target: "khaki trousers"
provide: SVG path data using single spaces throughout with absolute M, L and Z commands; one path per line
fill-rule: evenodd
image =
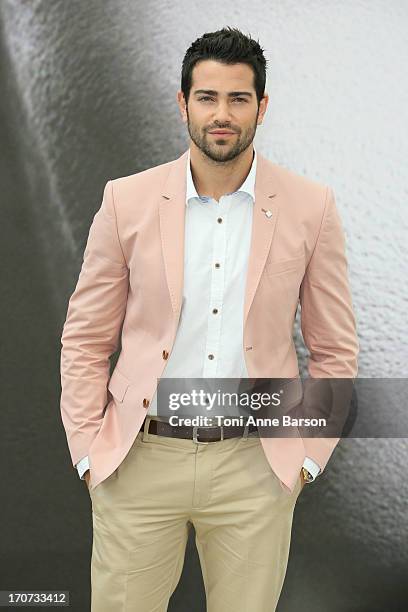
M 278 479 L 267 462 L 259 437 L 233 438 L 200 445 L 191 440 L 166 437 L 148 434 L 145 425 L 117 470 L 90 492 L 92 505 L 93 539 L 91 566 L 91 612 L 165 612 L 171 595 L 178 584 L 182 571 L 189 528 L 194 525 L 206 596 L 207 612 L 273 612 L 277 605 L 285 577 L 289 553 L 293 512 L 301 488 L 301 475 L 292 494 L 283 490 Z

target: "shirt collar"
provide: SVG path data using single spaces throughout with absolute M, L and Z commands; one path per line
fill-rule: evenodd
M 251 196 L 254 202 L 255 198 L 255 183 L 257 160 L 257 154 L 254 146 L 254 155 L 250 171 L 242 185 L 236 190 L 245 192 Z M 192 176 L 190 162 L 190 147 L 188 150 L 187 162 L 186 185 L 186 206 L 190 199 L 196 197 L 200 197 L 197 192 L 193 181 Z

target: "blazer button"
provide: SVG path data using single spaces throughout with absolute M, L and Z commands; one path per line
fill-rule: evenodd
M 167 350 L 163 350 L 162 354 L 163 358 L 163 359 L 167 360 L 169 355 L 168 351 Z
M 149 399 L 145 398 L 143 400 L 143 407 L 147 408 L 148 407 L 150 402 L 149 403 Z

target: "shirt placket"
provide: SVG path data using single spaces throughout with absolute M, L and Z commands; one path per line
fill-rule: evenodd
M 224 293 L 226 281 L 225 275 L 226 271 L 225 261 L 226 256 L 228 223 L 227 225 L 228 213 L 231 203 L 231 198 L 227 196 L 222 196 L 218 203 L 212 199 L 208 200 L 208 205 L 211 209 L 213 222 L 212 235 L 212 248 L 210 284 L 210 303 L 207 315 L 207 327 L 206 344 L 203 367 L 203 378 L 215 378 L 222 367 L 220 363 L 220 346 Z M 213 309 L 217 309 L 217 313 L 213 313 Z M 221 222 L 217 221 L 220 217 Z

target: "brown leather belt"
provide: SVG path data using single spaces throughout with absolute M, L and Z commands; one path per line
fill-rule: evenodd
M 219 441 L 224 439 L 244 436 L 245 430 L 247 430 L 247 434 L 252 432 L 257 431 L 257 427 L 251 423 L 247 428 L 244 426 L 217 426 L 211 427 L 175 426 L 171 426 L 168 422 L 150 419 L 147 433 L 152 434 L 169 437 L 188 439 L 192 439 L 195 443 L 205 443 Z M 141 431 L 145 427 L 146 418 L 142 424 Z

